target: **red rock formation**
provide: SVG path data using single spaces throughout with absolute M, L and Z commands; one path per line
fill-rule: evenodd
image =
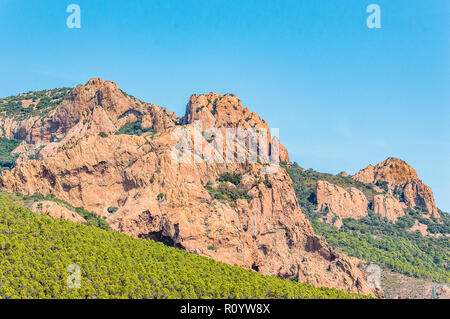
M 386 218 L 391 221 L 394 222 L 400 217 L 405 215 L 404 209 L 406 205 L 401 203 L 394 197 L 391 195 L 385 194 L 383 195 L 375 195 L 372 204 L 372 209 L 374 213 L 379 215 L 382 217 Z
M 149 103 L 144 103 L 122 92 L 114 82 L 96 78 L 90 80 L 84 85 L 78 85 L 61 104 L 44 119 L 34 117 L 24 120 L 18 120 L 14 118 L 0 117 L 0 123 L 3 127 L 5 132 L 4 136 L 8 138 L 16 138 L 23 139 L 28 145 L 28 150 L 34 149 L 62 139 L 67 140 L 73 136 L 77 137 L 87 134 L 98 134 L 102 132 L 109 134 L 113 133 L 120 129 L 124 124 L 138 120 L 142 120 L 142 128 L 150 127 L 159 130 L 175 126 L 177 119 L 175 114 L 171 114 L 168 110 Z M 52 143 L 50 147 L 54 148 L 56 143 Z M 47 154 L 45 150 L 41 155 Z
M 32 204 L 31 211 L 38 213 L 43 213 L 55 219 L 61 219 L 68 220 L 74 222 L 78 222 L 82 223 L 87 221 L 83 217 L 77 214 L 77 213 L 62 205 L 52 201 L 39 201 L 41 202 L 36 202 Z
M 174 126 L 179 121 L 168 112 L 155 106 L 137 101 L 124 95 L 112 82 L 93 79 L 85 86 L 79 86 L 51 117 L 58 124 L 51 132 L 43 128 L 44 133 L 39 138 L 47 141 L 63 135 L 63 140 L 46 146 L 39 160 L 23 160 L 12 170 L 0 174 L 0 189 L 11 192 L 52 194 L 76 206 L 82 206 L 106 218 L 113 229 L 138 237 L 153 239 L 228 263 L 287 278 L 296 276 L 302 281 L 366 294 L 371 292 L 366 282 L 366 275 L 346 256 L 333 250 L 324 239 L 315 235 L 309 222 L 300 209 L 289 177 L 284 169 L 280 168 L 271 174 L 262 174 L 269 164 L 246 160 L 241 163 L 228 161 L 219 154 L 215 161 L 176 162 L 177 129 L 189 133 L 188 141 L 192 142 L 195 131 L 195 119 L 203 120 L 204 127 L 212 126 L 220 128 L 236 127 L 266 129 L 268 125 L 256 115 L 243 108 L 238 98 L 230 95 L 209 94 L 191 97 L 182 126 Z M 214 199 L 205 186 L 209 183 L 216 188 L 219 175 L 225 172 L 241 174 L 241 184 L 224 186 L 231 190 L 235 187 L 249 199 Z M 155 134 L 148 133 L 141 136 L 117 135 L 109 134 L 125 123 L 134 120 L 138 117 L 148 117 L 144 120 L 159 131 Z M 209 137 L 201 136 L 201 145 L 209 145 Z M 107 207 L 118 207 L 117 213 L 110 214 Z M 288 161 L 287 152 L 282 151 L 282 160 Z M 37 134 L 32 134 L 31 142 L 35 141 Z M 277 141 L 268 139 L 270 145 Z M 106 132 L 102 137 L 97 133 Z M 248 159 L 252 152 L 247 151 Z
M 426 225 L 421 223 L 417 220 L 415 220 L 414 225 L 408 230 L 412 232 L 413 232 L 418 230 L 422 236 L 427 236 L 428 234 L 428 230 L 427 232 L 428 226 Z
M 210 128 L 214 128 L 221 129 L 224 136 L 226 134 L 224 129 L 229 128 L 253 130 L 267 133 L 267 147 L 269 151 L 274 148 L 278 148 L 279 158 L 280 161 L 289 163 L 290 161 L 287 150 L 279 141 L 275 136 L 273 140 L 267 123 L 254 112 L 250 112 L 248 108 L 244 108 L 240 99 L 234 95 L 230 94 L 220 95 L 216 93 L 211 93 L 203 95 L 192 95 L 186 107 L 186 113 L 182 120 L 184 124 L 190 124 L 196 121 L 201 121 L 202 128 L 206 130 Z
M 316 196 L 318 208 L 318 211 L 324 212 L 328 212 L 343 219 L 344 218 L 349 218 L 360 219 L 367 215 L 368 201 L 363 193 L 359 190 L 355 188 L 350 188 L 348 191 L 343 188 L 324 181 L 318 181 L 316 189 Z
M 439 213 L 434 201 L 434 197 L 431 188 L 425 185 L 419 178 L 415 170 L 404 161 L 394 158 L 390 158 L 374 166 L 370 165 L 353 176 L 354 179 L 363 183 L 374 184 L 382 182 L 387 184 L 387 187 L 390 193 L 400 194 L 401 199 L 405 202 L 407 206 L 426 208 L 430 216 L 439 219 L 440 217 Z

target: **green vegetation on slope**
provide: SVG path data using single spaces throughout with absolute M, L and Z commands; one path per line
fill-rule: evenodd
M 92 212 L 87 211 L 84 207 L 75 207 L 68 203 L 55 197 L 55 196 L 51 194 L 46 196 L 38 193 L 31 195 L 24 195 L 18 192 L 13 194 L 9 194 L 0 192 L 0 195 L 6 197 L 15 204 L 20 206 L 31 207 L 34 202 L 47 201 L 52 201 L 61 205 L 83 217 L 86 221 L 86 225 L 94 226 L 104 230 L 109 230 L 111 229 L 105 218 L 98 215 Z
M 236 174 L 234 173 L 232 174 L 228 172 L 226 172 L 224 173 L 219 175 L 218 181 L 221 182 L 229 182 L 237 186 L 240 184 L 242 177 L 242 175 L 240 174 Z
M 369 208 L 369 215 L 360 220 L 344 219 L 342 228 L 338 229 L 319 220 L 320 214 L 316 213 L 317 205 L 315 197 L 315 189 L 318 180 L 324 180 L 342 187 L 356 187 L 365 193 L 369 200 L 373 197 L 374 192 L 370 185 L 357 182 L 350 177 L 320 173 L 312 170 L 304 170 L 295 163 L 291 168 L 286 168 L 292 179 L 296 195 L 303 212 L 308 216 L 316 233 L 324 237 L 332 247 L 349 255 L 357 257 L 367 261 L 376 263 L 403 274 L 420 278 L 426 278 L 441 282 L 450 282 L 450 271 L 449 266 L 450 256 L 449 239 L 446 235 L 450 228 L 450 215 L 441 212 L 441 224 L 434 220 L 421 217 L 421 212 L 416 209 L 408 209 L 405 216 L 400 218 L 395 224 L 374 214 Z M 407 230 L 413 225 L 415 220 L 427 224 L 429 229 L 430 233 L 441 233 L 440 237 L 436 238 L 431 236 L 422 237 L 418 231 L 412 233 Z
M 0 99 L 0 116 L 13 117 L 20 119 L 24 119 L 33 116 L 44 116 L 57 107 L 64 100 L 71 90 L 70 88 L 57 88 L 57 89 L 37 91 L 25 93 Z M 27 102 L 27 107 L 22 103 Z
M 64 221 L 54 220 L 44 215 L 31 213 L 28 209 L 12 204 L 8 196 L 0 193 L 0 298 L 349 298 L 364 297 L 328 288 L 318 288 L 307 284 L 284 280 L 271 276 L 267 276 L 236 266 L 232 266 L 204 257 L 198 256 L 148 240 L 136 239 L 114 231 L 106 231 L 90 226 Z M 69 274 L 67 270 L 70 265 L 78 265 L 81 270 L 81 288 L 70 289 L 67 284 Z
M 445 235 L 439 238 L 429 237 L 423 237 L 417 232 L 412 233 L 405 230 L 398 223 L 394 224 L 374 214 L 370 214 L 361 220 L 345 219 L 341 230 L 315 219 L 311 222 L 316 233 L 323 236 L 331 246 L 352 256 L 368 261 L 383 265 L 396 272 L 418 278 L 426 278 L 441 282 L 450 282 L 450 272 L 448 267 L 450 259 L 449 240 Z
M 147 129 L 142 128 L 142 123 L 141 119 L 136 121 L 132 122 L 126 124 L 119 129 L 115 134 L 117 135 L 121 134 L 134 135 L 142 135 L 143 133 L 150 132 L 154 133 L 157 131 L 151 128 L 145 128 Z
M 1 137 L 0 138 L 0 172 L 4 170 L 12 169 L 15 165 L 15 162 L 17 158 L 17 155 L 12 155 L 11 152 L 22 142 L 19 140 L 11 140 Z
M 241 174 L 233 174 L 226 172 L 227 173 L 220 174 L 218 179 L 215 181 L 220 183 L 214 188 L 210 182 L 204 186 L 209 193 L 212 198 L 223 202 L 226 201 L 230 202 L 233 205 L 235 205 L 238 199 L 244 199 L 248 201 L 251 201 L 251 196 L 248 195 L 246 191 L 239 186 L 242 176 Z M 229 183 L 234 185 L 227 184 Z
M 245 191 L 237 187 L 230 187 L 227 183 L 222 182 L 215 188 L 210 185 L 206 185 L 205 188 L 209 193 L 212 198 L 222 201 L 228 201 L 235 204 L 238 199 L 246 199 L 248 202 L 251 198 Z

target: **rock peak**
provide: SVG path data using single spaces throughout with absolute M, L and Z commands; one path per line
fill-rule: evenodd
M 417 173 L 412 167 L 411 165 L 400 159 L 392 157 L 389 158 L 375 166 L 375 170 L 377 171 L 378 179 L 383 180 L 397 184 L 404 184 L 408 182 L 415 181 L 419 180 Z
M 205 127 L 235 127 L 248 128 L 252 127 L 256 129 L 268 128 L 266 122 L 262 119 L 254 112 L 250 112 L 248 108 L 244 107 L 241 100 L 235 94 L 219 94 L 211 91 L 210 93 L 197 95 L 197 94 L 192 95 L 189 100 L 186 108 L 186 112 L 183 120 L 186 125 L 200 119 Z
M 105 81 L 101 78 L 91 78 L 91 80 L 90 78 L 86 84 L 87 85 L 94 85 L 103 84 Z
M 394 157 L 388 157 L 387 159 L 382 162 L 378 164 L 377 163 L 377 167 L 379 165 L 403 165 L 413 168 L 407 162 L 401 159 Z
M 288 163 L 290 162 L 286 148 L 277 140 L 272 140 L 269 128 L 265 120 L 259 117 L 257 113 L 251 111 L 246 107 L 244 107 L 242 102 L 235 94 L 220 94 L 212 92 L 211 93 L 198 95 L 195 94 L 191 96 L 187 105 L 185 115 L 182 119 L 182 124 L 189 124 L 195 121 L 201 121 L 202 129 L 205 130 L 212 128 L 216 128 L 222 130 L 229 128 L 248 129 L 258 131 L 267 132 L 268 148 L 270 150 L 273 143 L 277 143 L 279 147 L 280 161 Z
M 353 178 L 358 181 L 368 184 L 384 185 L 389 193 L 401 193 L 402 201 L 408 206 L 425 208 L 432 217 L 439 218 L 440 216 L 435 203 L 433 193 L 430 187 L 425 185 L 419 178 L 417 172 L 413 169 L 411 165 L 400 159 L 392 157 L 389 158 L 375 166 L 369 165 L 364 169 L 355 174 Z
M 107 89 L 108 88 L 121 93 L 119 89 L 117 84 L 115 82 L 107 80 L 106 81 L 101 78 L 91 78 L 91 79 L 87 81 L 85 85 L 80 85 L 76 88 L 81 87 L 85 89 L 85 90 L 89 90 L 91 89 L 95 91 L 96 90 L 101 90 L 106 88 Z
M 136 237 L 157 240 L 193 253 L 210 257 L 217 260 L 285 278 L 294 278 L 319 286 L 333 287 L 366 294 L 371 293 L 366 276 L 353 260 L 332 249 L 323 238 L 315 235 L 311 225 L 299 206 L 291 180 L 285 169 L 281 168 L 270 174 L 263 173 L 265 164 L 234 161 L 228 163 L 200 161 L 174 162 L 174 154 L 179 144 L 172 134 L 181 125 L 189 126 L 194 120 L 202 120 L 203 130 L 213 127 L 218 129 L 235 128 L 261 130 L 268 129 L 267 123 L 254 112 L 250 112 L 235 95 L 227 94 L 222 95 L 215 93 L 190 96 L 183 122 L 165 109 L 135 99 L 121 92 L 113 82 L 94 77 L 84 85 L 77 86 L 47 118 L 22 128 L 27 131 L 29 146 L 39 150 L 39 159 L 30 160 L 26 158 L 13 169 L 0 173 L 0 189 L 10 192 L 52 194 L 74 206 L 81 206 L 107 219 L 113 229 Z M 71 214 L 56 207 L 42 211 L 57 217 L 72 218 Z M 130 124 L 142 134 L 114 134 Z M 280 161 L 288 162 L 287 152 L 280 143 Z M 238 185 L 221 181 L 226 172 Z M 270 152 L 278 139 L 267 136 Z M 205 136 L 201 136 L 203 144 L 209 143 Z M 243 146 L 246 158 L 251 152 Z M 362 208 L 368 204 L 362 199 Z M 231 191 L 238 196 L 228 196 Z

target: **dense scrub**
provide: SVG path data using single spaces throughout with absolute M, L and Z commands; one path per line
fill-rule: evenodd
M 1 137 L 0 138 L 0 172 L 4 170 L 10 169 L 14 167 L 17 156 L 10 153 L 20 144 L 21 140 L 11 140 Z
M 450 229 L 450 215 L 441 211 L 441 222 L 421 217 L 423 212 L 417 209 L 406 209 L 406 216 L 400 218 L 395 224 L 374 214 L 369 208 L 369 215 L 360 220 L 344 219 L 342 228 L 338 229 L 319 220 L 320 215 L 316 213 L 317 205 L 315 197 L 315 189 L 318 180 L 324 180 L 344 188 L 355 187 L 363 191 L 370 201 L 373 197 L 374 192 L 370 185 L 365 184 L 355 181 L 350 177 L 320 173 L 312 170 L 305 170 L 295 164 L 290 168 L 286 168 L 292 179 L 296 195 L 303 212 L 308 216 L 316 233 L 325 237 L 330 245 L 336 249 L 369 262 L 373 262 L 397 272 L 414 277 L 431 279 L 441 282 L 450 282 L 450 271 L 449 267 L 450 257 L 449 239 L 446 235 Z M 407 230 L 414 224 L 415 220 L 427 224 L 430 233 L 441 234 L 438 238 L 430 236 L 422 237 L 418 231 L 413 233 Z
M 212 199 L 216 199 L 222 201 L 228 201 L 234 205 L 238 199 L 244 199 L 248 201 L 251 199 L 246 190 L 242 189 L 239 185 L 241 181 L 242 175 L 240 174 L 233 174 L 228 172 L 220 174 L 216 182 L 220 182 L 215 188 L 209 183 L 204 187 L 209 193 Z
M 450 273 L 448 265 L 450 261 L 449 238 L 445 236 L 437 238 L 427 236 L 423 237 L 417 232 L 412 233 L 405 230 L 398 223 L 394 224 L 371 213 L 361 220 L 345 219 L 341 229 L 321 222 L 315 218 L 312 223 L 316 233 L 325 237 L 331 246 L 350 255 L 385 266 L 392 270 L 412 277 L 432 279 L 439 282 L 450 283 Z
M 157 131 L 151 128 L 142 128 L 142 123 L 141 119 L 136 121 L 132 122 L 126 124 L 119 129 L 115 134 L 117 135 L 122 134 L 133 135 L 137 135 L 139 136 L 147 132 L 155 133 Z
M 33 116 L 44 116 L 57 107 L 64 100 L 71 90 L 70 88 L 61 88 L 59 89 L 45 90 L 25 93 L 0 99 L 0 116 L 12 117 L 20 119 L 24 119 Z
M 242 177 L 242 175 L 240 174 L 234 174 L 227 172 L 224 173 L 219 175 L 218 181 L 221 182 L 229 182 L 237 186 L 240 184 Z
M 232 187 L 227 184 L 222 182 L 215 188 L 209 185 L 206 185 L 205 188 L 209 193 L 212 199 L 216 199 L 222 201 L 227 201 L 235 204 L 238 199 L 244 199 L 248 201 L 252 198 L 245 192 L 245 191 L 237 187 Z
M 345 293 L 336 289 L 318 288 L 307 284 L 284 280 L 271 276 L 263 276 L 256 272 L 218 262 L 211 259 L 190 254 L 185 251 L 166 246 L 149 240 L 136 239 L 114 231 L 107 231 L 94 227 L 66 221 L 58 221 L 16 205 L 5 194 L 0 194 L 0 298 L 352 298 L 361 296 Z M 74 268 L 69 265 L 79 265 L 81 272 L 80 288 L 69 288 L 67 281 L 74 283 L 69 276 Z

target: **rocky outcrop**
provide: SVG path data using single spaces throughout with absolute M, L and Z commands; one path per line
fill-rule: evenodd
M 403 199 L 406 204 L 411 207 L 418 207 L 425 208 L 428 212 L 430 216 L 439 219 L 440 215 L 438 210 L 435 204 L 434 197 L 433 193 L 430 187 L 425 185 L 419 180 L 413 181 L 403 186 Z
M 399 202 L 396 198 L 391 195 L 387 194 L 381 195 L 375 195 L 372 203 L 371 207 L 375 214 L 377 214 L 393 222 L 394 222 L 400 217 L 405 215 L 404 209 L 406 205 Z
M 353 177 L 354 179 L 363 183 L 370 184 L 376 183 L 375 182 L 375 167 L 372 165 L 368 165 L 367 167 L 363 169 L 356 173 Z
M 78 85 L 55 110 L 51 111 L 46 118 L 36 117 L 28 118 L 24 120 L 0 116 L 0 124 L 3 128 L 3 137 L 25 140 L 26 146 L 20 146 L 27 149 L 27 153 L 22 153 L 20 160 L 26 160 L 30 155 L 34 155 L 41 159 L 54 154 L 57 148 L 72 137 L 79 137 L 88 134 L 98 135 L 99 133 L 112 134 L 129 122 L 142 121 L 142 128 L 152 128 L 160 130 L 175 126 L 178 120 L 175 114 L 170 113 L 167 109 L 148 103 L 144 103 L 122 92 L 114 82 L 95 78 L 90 80 L 84 85 Z
M 428 234 L 428 226 L 419 222 L 418 220 L 415 220 L 414 225 L 408 230 L 411 232 L 419 231 L 422 236 L 427 236 Z
M 399 185 L 404 185 L 413 181 L 419 180 L 417 174 L 413 168 L 405 162 L 399 159 L 393 158 L 388 158 L 388 159 L 380 163 L 375 166 L 370 165 L 353 176 L 355 179 L 365 183 L 375 183 L 379 181 L 388 183 L 392 186 Z
M 146 113 L 152 120 L 147 121 L 159 131 L 155 134 L 131 135 L 117 135 L 109 134 L 124 123 L 141 115 L 129 111 L 129 99 L 116 89 L 114 84 L 95 79 L 88 82 L 87 88 L 79 86 L 63 106 L 67 119 L 59 118 L 67 134 L 55 145 L 37 160 L 23 160 L 15 169 L 0 174 L 0 189 L 11 192 L 52 194 L 74 206 L 82 206 L 106 218 L 113 229 L 133 236 L 161 241 L 169 245 L 231 264 L 236 264 L 266 274 L 272 274 L 285 278 L 296 278 L 315 285 L 333 287 L 360 293 L 381 293 L 370 291 L 366 281 L 366 275 L 346 256 L 333 250 L 323 238 L 317 236 L 299 206 L 289 177 L 283 168 L 268 171 L 270 163 L 249 160 L 254 154 L 248 149 L 242 161 L 232 161 L 218 151 L 212 161 L 205 160 L 204 156 L 193 151 L 180 160 L 181 146 L 195 145 L 195 136 L 200 135 L 201 148 L 210 146 L 214 137 L 196 132 L 195 119 L 203 120 L 205 129 L 211 126 L 220 128 L 252 127 L 262 130 L 268 125 L 254 113 L 244 109 L 236 96 L 212 94 L 191 97 L 184 119 L 178 120 L 156 107 Z M 342 204 L 349 205 L 354 211 L 367 204 L 356 190 L 350 190 L 347 195 L 359 204 L 351 204 L 342 198 Z M 219 183 L 219 175 L 226 172 L 240 176 L 239 184 Z M 267 148 L 258 148 L 256 154 L 263 157 L 262 151 L 271 149 L 278 140 L 269 138 Z M 90 118 L 90 129 L 80 120 L 86 116 Z M 280 160 L 288 161 L 287 152 L 282 151 Z M 71 110 L 68 103 L 73 107 L 78 104 L 79 110 Z M 108 207 L 118 207 L 112 215 Z M 106 133 L 101 135 L 94 133 L 101 130 Z M 180 142 L 180 135 L 184 136 L 184 144 Z M 55 131 L 64 133 L 62 128 Z M 183 123 L 176 126 L 171 123 Z
M 406 204 L 400 202 L 397 198 L 390 194 L 384 192 L 374 196 L 370 204 L 365 195 L 357 188 L 351 187 L 347 190 L 343 188 L 325 181 L 317 181 L 316 192 L 317 210 L 322 214 L 320 218 L 322 221 L 340 228 L 343 223 L 343 219 L 348 218 L 360 219 L 364 217 L 368 214 L 367 208 L 370 206 L 374 213 L 394 222 L 400 217 L 405 215 L 404 209 L 406 208 Z
M 394 194 L 409 207 L 418 207 L 427 209 L 429 216 L 439 219 L 440 217 L 438 210 L 435 204 L 433 193 L 430 187 L 426 186 L 419 178 L 415 170 L 404 161 L 394 158 L 390 158 L 374 166 L 370 165 L 353 176 L 355 180 L 365 183 L 370 184 L 384 185 L 390 194 Z
M 250 112 L 248 108 L 243 107 L 241 100 L 237 96 L 230 94 L 220 95 L 216 93 L 211 93 L 202 95 L 194 95 L 190 98 L 186 108 L 186 113 L 181 122 L 185 124 L 190 124 L 196 121 L 200 121 L 203 130 L 214 128 L 221 130 L 223 135 L 226 136 L 226 129 L 233 129 L 254 130 L 256 134 L 260 132 L 267 135 L 266 141 L 269 157 L 272 151 L 278 153 L 279 161 L 289 163 L 290 161 L 287 150 L 279 141 L 276 137 L 271 138 L 271 133 L 266 121 L 262 119 L 254 112 Z
M 43 213 L 53 218 L 58 219 L 68 220 L 74 222 L 84 223 L 86 220 L 75 212 L 64 206 L 55 202 L 51 201 L 39 201 L 41 202 L 36 202 L 32 204 L 31 210 L 37 213 Z
M 318 181 L 316 189 L 316 196 L 318 211 L 337 216 L 341 219 L 348 218 L 360 219 L 367 215 L 368 201 L 365 195 L 359 190 L 353 187 L 348 190 L 325 181 Z
M 319 218 L 319 220 L 325 223 L 327 223 L 336 227 L 339 229 L 343 226 L 343 219 L 339 216 L 327 209 L 326 209 L 320 213 L 322 213 L 322 214 Z

